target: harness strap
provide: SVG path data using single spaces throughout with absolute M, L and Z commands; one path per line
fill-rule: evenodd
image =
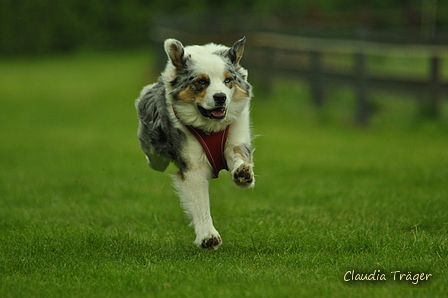
M 227 125 L 225 129 L 217 132 L 211 133 L 207 133 L 200 129 L 189 125 L 184 125 L 196 138 L 199 142 L 203 148 L 209 162 L 212 167 L 214 176 L 212 178 L 218 178 L 219 172 L 224 169 L 224 170 L 228 170 L 227 162 L 226 162 L 224 154 L 225 146 L 227 139 L 230 126 L 231 125 Z M 173 106 L 172 106 L 175 116 L 180 120 Z

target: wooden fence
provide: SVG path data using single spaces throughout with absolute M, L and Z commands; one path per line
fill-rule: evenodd
M 448 98 L 448 82 L 444 80 L 441 72 L 442 60 L 448 59 L 448 46 L 442 45 L 396 44 L 354 40 L 328 39 L 301 37 L 274 33 L 259 32 L 247 33 L 247 40 L 246 51 L 251 54 L 244 57 L 244 66 L 251 70 L 251 76 L 259 78 L 262 82 L 261 86 L 268 90 L 274 79 L 280 76 L 286 76 L 305 80 L 309 82 L 314 102 L 318 107 L 322 107 L 326 102 L 325 97 L 327 88 L 332 85 L 343 86 L 349 86 L 355 89 L 357 99 L 356 120 L 361 125 L 368 125 L 370 114 L 369 94 L 375 90 L 382 89 L 406 94 L 411 98 L 417 98 L 426 102 L 429 114 L 434 117 L 440 116 L 442 101 Z M 384 73 L 372 74 L 368 69 L 367 56 L 380 56 L 391 57 L 404 55 L 415 57 L 427 57 L 429 71 L 427 77 L 393 76 Z M 152 39 L 157 45 L 162 63 L 159 67 L 162 68 L 166 60 L 161 43 L 166 38 L 170 37 L 177 38 L 186 44 L 204 44 L 212 41 L 230 45 L 239 38 L 241 34 L 193 34 L 164 27 L 157 27 L 152 33 Z M 348 55 L 352 57 L 353 65 L 342 67 L 329 67 L 324 61 L 324 56 L 335 54 Z
M 251 61 L 251 68 L 259 69 L 259 73 L 263 75 L 263 86 L 269 86 L 272 77 L 285 75 L 303 78 L 309 81 L 314 100 L 317 106 L 323 106 L 325 102 L 325 90 L 328 85 L 346 85 L 354 88 L 357 95 L 357 111 L 356 119 L 359 124 L 367 125 L 370 115 L 369 106 L 369 94 L 376 89 L 380 89 L 402 93 L 428 102 L 429 113 L 435 117 L 441 114 L 442 99 L 446 99 L 448 94 L 448 82 L 443 80 L 441 71 L 442 60 L 448 58 L 448 46 L 434 45 L 396 44 L 372 42 L 356 40 L 337 40 L 299 37 L 267 33 L 256 33 L 250 38 L 254 38 L 251 45 L 256 53 L 255 61 Z M 426 57 L 428 63 L 429 75 L 425 78 L 417 78 L 379 74 L 370 74 L 367 62 L 367 57 L 372 56 L 395 57 L 405 55 L 412 57 Z M 352 55 L 352 68 L 343 67 L 337 68 L 325 66 L 324 59 L 325 54 L 337 54 Z

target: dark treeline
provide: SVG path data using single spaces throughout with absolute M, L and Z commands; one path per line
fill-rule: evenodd
M 211 12 L 215 15 L 244 14 L 256 14 L 271 15 L 277 19 L 281 26 L 306 26 L 335 26 L 338 22 L 345 26 L 351 26 L 363 20 L 373 26 L 418 26 L 421 19 L 421 0 L 383 0 L 369 1 L 369 4 L 359 4 L 366 1 L 348 0 L 324 0 L 312 1 L 282 0 L 229 0 L 223 1 L 205 0 L 64 0 L 0 0 L 0 54 L 28 54 L 72 51 L 83 47 L 96 49 L 123 48 L 146 44 L 153 19 L 162 15 L 179 14 L 194 17 L 202 16 Z M 443 27 L 448 25 L 446 6 L 437 13 L 437 26 Z M 375 17 L 375 11 L 383 11 L 381 18 Z

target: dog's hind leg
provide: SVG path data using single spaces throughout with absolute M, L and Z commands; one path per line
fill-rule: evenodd
M 210 206 L 208 188 L 210 179 L 210 175 L 209 171 L 205 172 L 189 170 L 189 171 L 175 175 L 173 175 L 173 180 L 181 201 L 182 206 L 187 214 L 192 220 L 191 225 L 193 225 L 196 235 L 195 244 L 202 248 L 216 250 L 222 242 L 221 238 L 218 232 L 214 227 L 210 211 Z

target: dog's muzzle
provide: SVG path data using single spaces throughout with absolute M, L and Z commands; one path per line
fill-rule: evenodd
M 214 99 L 216 107 L 217 106 L 225 106 L 226 100 L 226 94 L 221 92 L 222 93 L 217 93 L 213 95 L 213 99 Z
M 226 114 L 227 111 L 225 106 L 216 107 L 216 108 L 209 110 L 206 109 L 199 105 L 198 104 L 198 109 L 199 111 L 204 117 L 216 120 L 221 120 L 225 118 Z
M 227 110 L 226 109 L 226 101 L 227 97 L 225 93 L 220 92 L 215 94 L 214 93 L 213 97 L 215 104 L 215 108 L 211 109 L 206 109 L 199 105 L 198 104 L 198 109 L 203 116 L 214 120 L 221 120 L 225 118 Z

